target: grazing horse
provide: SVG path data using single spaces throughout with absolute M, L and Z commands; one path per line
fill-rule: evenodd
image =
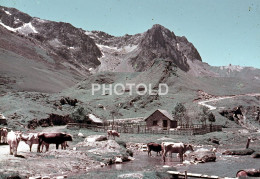
M 194 151 L 192 145 L 188 144 L 178 143 L 167 142 L 163 142 L 162 144 L 163 150 L 163 159 L 165 163 L 165 157 L 168 152 L 174 153 L 178 153 L 180 158 L 180 161 L 183 162 L 183 155 L 185 152 L 189 150 Z
M 110 136 L 113 136 L 114 140 L 116 135 L 116 137 L 120 137 L 120 133 L 119 133 L 115 130 L 107 130 L 108 139 Z
M 151 153 L 151 151 L 153 151 L 157 152 L 157 157 L 159 152 L 159 155 L 162 150 L 162 148 L 161 144 L 153 143 L 152 142 L 147 144 L 148 150 L 148 156 L 152 156 Z

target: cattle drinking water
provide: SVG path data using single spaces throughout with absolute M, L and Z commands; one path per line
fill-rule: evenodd
M 159 155 L 162 150 L 162 148 L 161 144 L 159 144 L 151 142 L 152 143 L 148 143 L 147 145 L 148 149 L 148 156 L 151 156 L 151 151 L 153 151 L 157 152 L 157 157 L 159 152 Z
M 162 143 L 163 151 L 163 159 L 165 163 L 165 158 L 167 153 L 169 152 L 174 153 L 178 153 L 179 155 L 180 161 L 183 162 L 183 155 L 186 151 L 190 150 L 193 151 L 193 149 L 192 145 L 188 144 L 178 143 L 168 142 L 164 142 Z

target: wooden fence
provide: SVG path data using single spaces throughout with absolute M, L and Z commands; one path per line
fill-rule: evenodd
M 181 126 L 181 128 L 165 129 L 166 130 L 161 129 L 157 129 L 149 128 L 146 125 L 142 124 L 120 124 L 114 125 L 114 127 L 111 126 L 113 125 L 105 125 L 101 126 L 95 125 L 86 124 L 78 123 L 68 123 L 66 128 L 72 129 L 76 129 L 85 128 L 90 129 L 97 132 L 107 132 L 105 131 L 114 129 L 120 133 L 143 134 L 155 134 L 176 135 L 202 135 L 210 132 L 221 131 L 222 131 L 222 126 L 220 125 L 209 125 L 205 126 L 201 125 L 194 125 L 189 127 L 185 126 Z

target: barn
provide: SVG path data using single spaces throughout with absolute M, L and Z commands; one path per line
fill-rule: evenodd
M 100 126 L 104 125 L 103 124 L 103 123 L 102 119 L 99 118 L 92 114 L 88 114 L 87 117 L 87 124 L 95 125 Z
M 173 119 L 172 115 L 168 113 L 168 111 L 160 109 L 157 109 L 157 110 L 147 117 L 145 120 L 147 127 L 151 129 L 160 129 L 167 130 L 171 128 L 177 128 L 177 121 Z

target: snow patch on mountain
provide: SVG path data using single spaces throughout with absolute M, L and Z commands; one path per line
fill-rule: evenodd
M 2 9 L 6 14 L 10 16 L 11 15 L 12 15 L 10 12 L 3 9 Z
M 15 18 L 14 24 L 20 23 L 21 22 L 20 19 L 19 19 L 15 17 L 14 20 Z
M 31 22 L 29 23 L 27 23 L 22 26 L 17 28 L 13 28 L 6 25 L 1 22 L 3 21 L 0 21 L 0 25 L 1 25 L 7 29 L 7 30 L 15 32 L 19 32 L 25 35 L 27 35 L 31 33 L 38 33 L 38 31 L 34 28 L 36 27 L 32 26 Z
M 0 25 L 1 25 L 5 28 L 10 31 L 16 32 L 16 29 L 14 28 L 10 28 L 12 27 L 6 26 L 6 25 L 1 22 L 3 21 L 0 21 Z
M 59 47 L 64 46 L 56 37 L 55 39 L 51 40 L 48 42 L 51 46 L 55 47 Z
M 45 23 L 50 21 L 38 18 L 34 18 L 35 20 L 41 23 Z
M 27 35 L 31 33 L 38 33 L 38 32 L 35 28 L 31 23 L 30 21 L 29 23 L 27 23 L 22 26 L 18 28 L 17 27 L 17 31 L 23 34 Z
M 125 46 L 119 49 L 119 50 L 124 52 L 127 53 L 134 51 L 136 48 L 137 50 L 138 45 L 129 45 Z
M 226 69 L 225 70 L 233 71 L 231 72 L 235 71 L 238 71 L 239 72 L 245 68 L 238 65 L 231 65 L 231 64 L 228 66 L 221 66 L 220 69 L 222 70 Z
M 99 44 L 96 44 L 102 52 L 102 50 L 118 50 L 118 48 L 117 47 L 113 47 Z
M 90 31 L 85 31 L 85 34 L 91 36 L 89 35 L 93 35 L 94 34 Z

